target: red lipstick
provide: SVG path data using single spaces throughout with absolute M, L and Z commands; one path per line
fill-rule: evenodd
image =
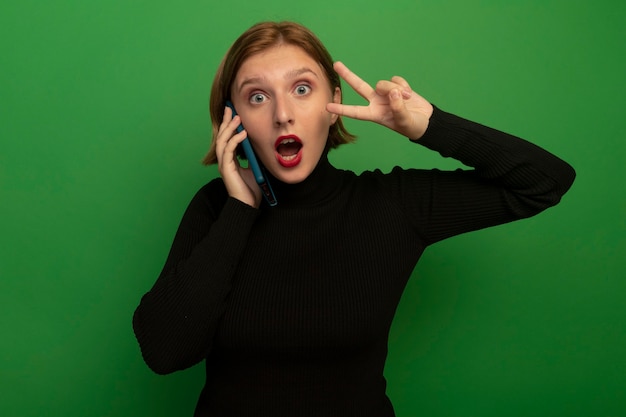
M 287 168 L 295 167 L 302 161 L 302 149 L 303 145 L 301 139 L 295 135 L 285 135 L 279 137 L 275 142 L 275 155 L 280 165 Z

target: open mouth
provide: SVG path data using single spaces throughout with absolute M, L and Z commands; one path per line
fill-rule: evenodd
M 285 167 L 291 167 L 295 166 L 300 162 L 302 155 L 301 151 L 303 146 L 301 141 L 296 135 L 290 135 L 288 136 L 282 136 L 277 139 L 275 143 L 276 156 L 280 164 Z

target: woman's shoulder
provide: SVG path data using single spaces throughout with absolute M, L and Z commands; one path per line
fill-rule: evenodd
M 210 180 L 199 188 L 198 193 L 209 194 L 221 194 L 226 193 L 226 189 L 222 177 L 217 177 Z
M 228 197 L 227 190 L 221 177 L 218 177 L 211 180 L 200 187 L 194 196 L 191 202 L 191 205 L 199 205 L 210 208 L 214 211 L 219 212 L 224 205 Z

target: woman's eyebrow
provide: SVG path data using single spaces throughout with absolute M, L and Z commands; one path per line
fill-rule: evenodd
M 319 78 L 316 72 L 311 69 L 307 67 L 302 67 L 302 68 L 290 70 L 285 75 L 285 79 L 289 79 L 296 78 L 304 74 L 308 73 L 312 74 L 317 78 Z
M 254 76 L 244 80 L 240 83 L 238 87 L 238 91 L 241 92 L 244 87 L 248 84 L 253 84 L 262 82 L 265 78 L 261 76 Z

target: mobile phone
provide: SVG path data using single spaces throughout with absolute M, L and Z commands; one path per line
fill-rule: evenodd
M 262 166 L 259 162 L 254 152 L 248 137 L 247 137 L 240 143 L 243 149 L 256 181 L 259 186 L 266 201 L 271 206 L 277 206 L 277 201 L 275 195 L 269 182 Z M 233 104 L 230 100 L 226 100 L 226 106 L 230 107 L 232 111 L 232 117 L 234 118 L 237 114 Z M 244 129 L 243 125 L 240 123 L 236 130 L 240 132 Z

